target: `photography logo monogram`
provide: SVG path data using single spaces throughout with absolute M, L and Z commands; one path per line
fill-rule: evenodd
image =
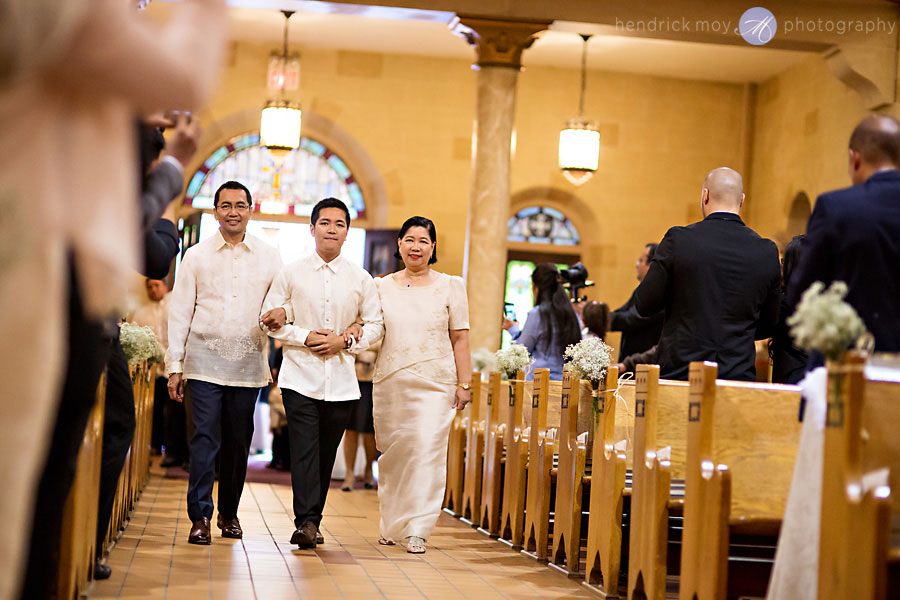
M 777 22 L 772 12 L 765 8 L 761 7 L 755 7 L 749 9 L 743 13 L 740 19 L 738 32 L 747 43 L 754 45 L 764 45 L 772 40 L 777 31 Z

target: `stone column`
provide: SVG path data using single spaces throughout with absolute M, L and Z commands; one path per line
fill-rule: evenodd
M 453 25 L 454 32 L 466 39 L 477 50 L 477 61 L 473 67 L 478 70 L 476 110 L 476 137 L 473 157 L 464 267 L 469 299 L 471 349 L 495 349 L 499 347 L 507 255 L 507 223 L 510 216 L 510 196 L 509 183 L 511 142 L 514 118 L 517 77 L 521 67 L 521 54 L 551 22 L 493 20 L 460 16 Z

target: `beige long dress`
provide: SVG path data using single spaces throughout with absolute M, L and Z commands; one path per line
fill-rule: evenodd
M 428 538 L 439 516 L 446 482 L 446 459 L 449 430 L 455 412 L 452 408 L 458 378 L 449 330 L 468 329 L 468 306 L 464 282 L 459 277 L 433 272 L 434 283 L 420 287 L 408 287 L 395 282 L 393 275 L 376 280 L 384 317 L 385 337 L 376 365 L 373 390 L 373 410 L 377 448 L 383 453 L 378 462 L 379 474 L 380 529 L 382 537 L 399 541 L 410 536 Z

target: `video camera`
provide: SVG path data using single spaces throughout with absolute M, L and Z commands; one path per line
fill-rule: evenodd
M 584 288 L 593 286 L 595 282 L 587 280 L 588 272 L 582 262 L 578 262 L 566 269 L 560 270 L 560 274 L 563 281 L 563 287 L 568 291 L 570 298 L 573 303 L 581 302 L 586 300 L 587 296 L 579 297 L 579 292 Z

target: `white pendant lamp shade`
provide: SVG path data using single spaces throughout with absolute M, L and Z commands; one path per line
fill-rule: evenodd
M 568 127 L 560 131 L 558 156 L 560 168 L 564 170 L 573 170 L 595 172 L 599 166 L 600 136 L 595 126 L 588 122 L 575 119 L 569 122 Z
M 282 101 L 270 101 L 262 111 L 260 126 L 260 144 L 270 149 L 277 149 L 290 150 L 299 147 L 301 127 L 301 111 L 298 105 Z

